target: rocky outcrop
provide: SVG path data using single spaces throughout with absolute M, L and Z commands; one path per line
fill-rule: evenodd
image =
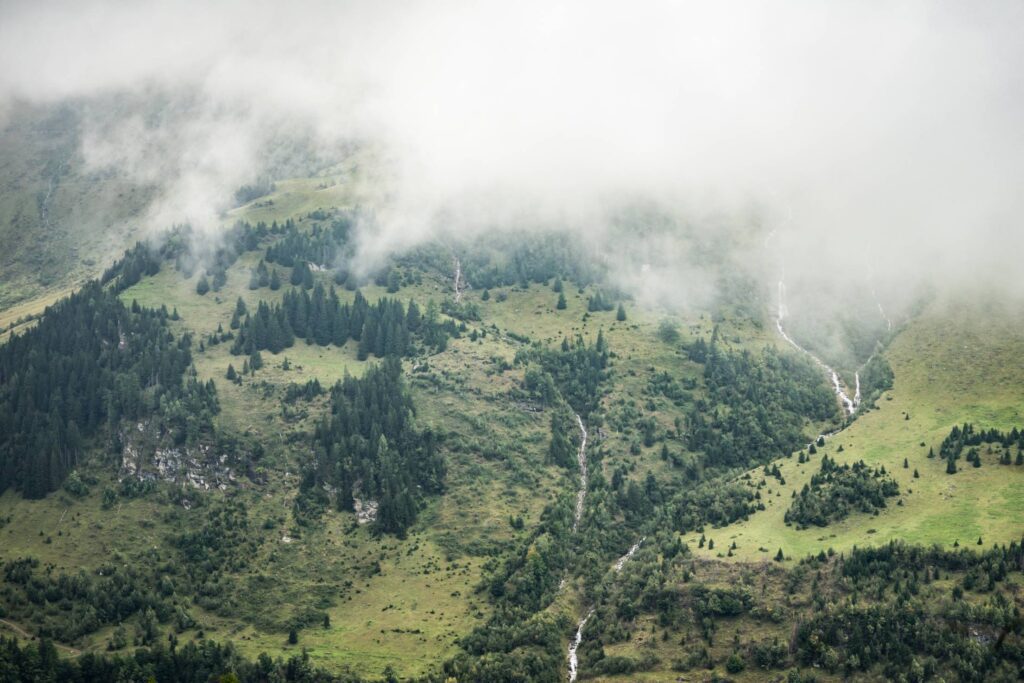
M 146 422 L 138 422 L 130 429 L 125 429 L 120 432 L 121 456 L 119 479 L 133 478 L 142 481 L 164 481 L 203 490 L 225 490 L 237 484 L 237 476 L 228 453 L 217 453 L 211 444 L 202 443 L 192 446 L 176 446 L 169 444 Z

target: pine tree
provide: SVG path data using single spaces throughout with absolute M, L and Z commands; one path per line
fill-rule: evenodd
M 273 291 L 279 290 L 282 284 L 280 278 L 277 268 L 276 267 L 272 269 L 269 282 L 269 288 Z
M 411 333 L 416 333 L 420 328 L 422 317 L 418 306 L 415 301 L 410 299 L 407 310 L 406 319 L 406 326 Z
M 233 365 L 229 363 L 226 374 L 226 379 L 233 381 L 237 379 L 237 373 Z
M 781 562 L 785 560 L 785 557 L 782 549 L 780 547 L 774 559 L 778 562 Z
M 603 356 L 607 353 L 608 349 L 607 342 L 603 334 L 603 328 L 599 328 L 599 331 L 595 343 L 594 349 L 599 355 Z
M 564 293 L 560 292 L 558 298 L 556 305 L 556 309 L 561 310 L 565 310 L 567 307 L 567 302 Z
M 621 322 L 627 320 L 626 312 L 623 304 L 620 302 L 617 312 L 616 316 L 616 320 Z
M 370 337 L 369 335 L 363 334 L 360 339 L 357 348 L 357 360 L 364 361 L 368 359 L 371 350 Z
M 210 288 L 210 284 L 205 275 L 201 275 L 197 283 L 196 288 L 196 292 L 200 295 L 204 295 L 209 292 Z
M 401 286 L 401 278 L 396 268 L 393 268 L 389 270 L 386 281 L 387 283 L 387 293 L 394 293 L 398 292 Z

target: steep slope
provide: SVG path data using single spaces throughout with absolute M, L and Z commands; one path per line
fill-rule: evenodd
M 704 531 L 716 541 L 717 551 L 697 550 L 702 556 L 719 556 L 734 540 L 739 547 L 732 552 L 737 561 L 770 559 L 780 547 L 788 557 L 802 557 L 830 547 L 839 550 L 898 539 L 915 543 L 944 545 L 974 543 L 980 536 L 986 545 L 1019 539 L 1021 531 L 1019 513 L 1024 507 L 1024 468 L 998 464 L 999 454 L 983 453 L 983 467 L 962 466 L 957 475 L 946 474 L 944 459 L 927 457 L 930 449 L 935 451 L 954 426 L 969 422 L 982 429 L 1009 430 L 1024 423 L 1024 374 L 1019 360 L 1024 352 L 1024 311 L 997 306 L 980 307 L 961 300 L 935 304 L 904 327 L 885 354 L 895 372 L 895 383 L 873 410 L 866 410 L 850 427 L 830 438 L 806 464 L 800 464 L 796 455 L 776 461 L 785 483 L 764 474 L 761 468 L 750 472 L 755 483 L 765 478 L 766 486 L 760 492 L 767 509 L 726 528 Z M 883 467 L 899 483 L 902 494 L 877 515 L 858 513 L 824 528 L 797 529 L 782 520 L 793 498 L 817 471 L 824 454 L 842 464 L 862 460 L 872 467 Z M 700 534 L 689 534 L 686 538 L 694 547 Z

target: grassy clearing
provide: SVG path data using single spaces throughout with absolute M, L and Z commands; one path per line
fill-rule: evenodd
M 704 556 L 720 555 L 735 541 L 735 560 L 746 561 L 772 558 L 780 547 L 787 556 L 800 557 L 830 547 L 840 550 L 856 545 L 880 544 L 895 539 L 924 544 L 975 544 L 980 535 L 986 545 L 1019 539 L 1023 530 L 1019 512 L 1024 509 L 1024 467 L 997 465 L 998 455 L 982 453 L 983 468 L 964 467 L 955 475 L 946 475 L 944 460 L 926 458 L 929 448 L 936 448 L 954 425 L 968 421 L 987 428 L 1007 429 L 1024 424 L 1024 371 L 1019 362 L 1024 346 L 1020 313 L 1003 310 L 982 311 L 952 304 L 934 307 L 903 330 L 886 353 L 896 375 L 894 388 L 878 402 L 878 408 L 859 417 L 851 427 L 831 439 L 808 464 L 798 465 L 796 456 L 778 461 L 785 486 L 769 476 L 765 511 L 754 514 L 748 521 L 704 532 L 716 541 L 715 551 L 695 550 Z M 871 466 L 883 466 L 900 483 L 902 507 L 893 500 L 879 515 L 855 514 L 828 527 L 799 530 L 784 525 L 783 518 L 794 491 L 799 491 L 819 467 L 822 453 L 841 462 L 863 460 Z M 685 537 L 696 550 L 698 533 Z M 763 477 L 760 469 L 752 471 L 756 481 Z M 921 478 L 913 479 L 914 468 Z
M 486 556 L 529 531 L 545 504 L 573 481 L 542 461 L 547 443 L 547 416 L 522 411 L 504 399 L 522 372 L 499 368 L 491 359 L 511 360 L 516 346 L 491 334 L 474 343 L 467 338 L 452 341 L 447 352 L 407 363 L 421 423 L 444 431 L 449 471 L 446 494 L 430 500 L 406 540 L 374 536 L 348 513 L 328 512 L 317 528 L 298 528 L 290 514 L 307 430 L 326 405 L 325 399 L 298 405 L 305 416 L 288 423 L 282 416 L 277 389 L 289 382 L 301 383 L 314 377 L 327 387 L 347 373 L 361 374 L 370 364 L 356 360 L 352 342 L 341 348 L 310 346 L 301 340 L 278 356 L 264 351 L 264 367 L 238 386 L 223 379 L 228 363 L 239 369 L 244 358 L 230 355 L 230 342 L 194 351 L 198 375 L 216 380 L 222 408 L 219 425 L 258 436 L 268 449 L 266 485 L 240 484 L 259 549 L 246 570 L 231 578 L 240 591 L 237 616 L 227 617 L 191 607 L 202 628 L 181 634 L 182 639 L 204 636 L 235 641 L 246 654 L 281 654 L 306 647 L 315 662 L 336 670 L 347 668 L 375 676 L 390 662 L 402 676 L 421 674 L 454 652 L 456 640 L 485 619 L 490 606 L 475 592 Z M 25 501 L 9 491 L 0 500 L 0 508 L 13 519 L 0 533 L 6 536 L 0 560 L 29 554 L 67 571 L 94 568 L 113 557 L 129 562 L 148 547 L 174 555 L 169 538 L 202 518 L 162 502 L 159 494 L 121 502 L 111 510 L 101 509 L 101 489 L 117 483 L 108 475 L 82 500 L 58 492 L 41 501 Z M 187 280 L 169 266 L 121 294 L 124 301 L 179 310 L 181 321 L 173 324 L 178 332 L 192 331 L 198 341 L 222 326 L 226 331 L 238 296 L 254 309 L 260 299 L 278 301 L 285 291 L 247 290 L 248 276 L 260 255 L 251 252 L 229 269 L 227 285 L 219 292 L 200 296 L 194 291 L 198 273 Z M 331 626 L 302 629 L 298 648 L 286 645 L 287 632 L 256 625 L 269 609 L 279 622 L 313 608 L 327 612 Z M 443 283 L 426 277 L 423 285 L 402 289 L 398 298 L 415 298 L 421 305 L 444 297 Z M 112 630 L 105 627 L 75 646 L 102 651 Z M 362 289 L 371 302 L 386 293 L 376 286 Z M 524 518 L 526 530 L 515 531 L 508 520 L 515 515 Z M 350 300 L 354 293 L 339 289 L 339 296 Z M 292 369 L 281 368 L 286 356 Z

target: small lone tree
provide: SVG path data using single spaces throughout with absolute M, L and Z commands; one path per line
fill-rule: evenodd
M 627 320 L 626 312 L 623 304 L 620 303 L 617 310 L 616 316 L 616 320 L 621 322 Z
M 298 632 L 294 627 L 289 630 L 288 639 L 288 644 L 292 645 L 296 645 L 298 642 Z
M 564 293 L 560 292 L 558 298 L 556 305 L 556 309 L 561 310 L 565 310 L 567 306 L 567 302 Z
M 783 551 L 780 547 L 774 559 L 778 562 L 782 562 L 786 559 L 785 558 Z
M 196 292 L 200 295 L 204 295 L 210 291 L 210 285 L 205 275 L 201 275 L 199 279 L 196 286 Z
M 233 381 L 237 379 L 237 373 L 233 365 L 229 363 L 226 373 L 226 379 Z

